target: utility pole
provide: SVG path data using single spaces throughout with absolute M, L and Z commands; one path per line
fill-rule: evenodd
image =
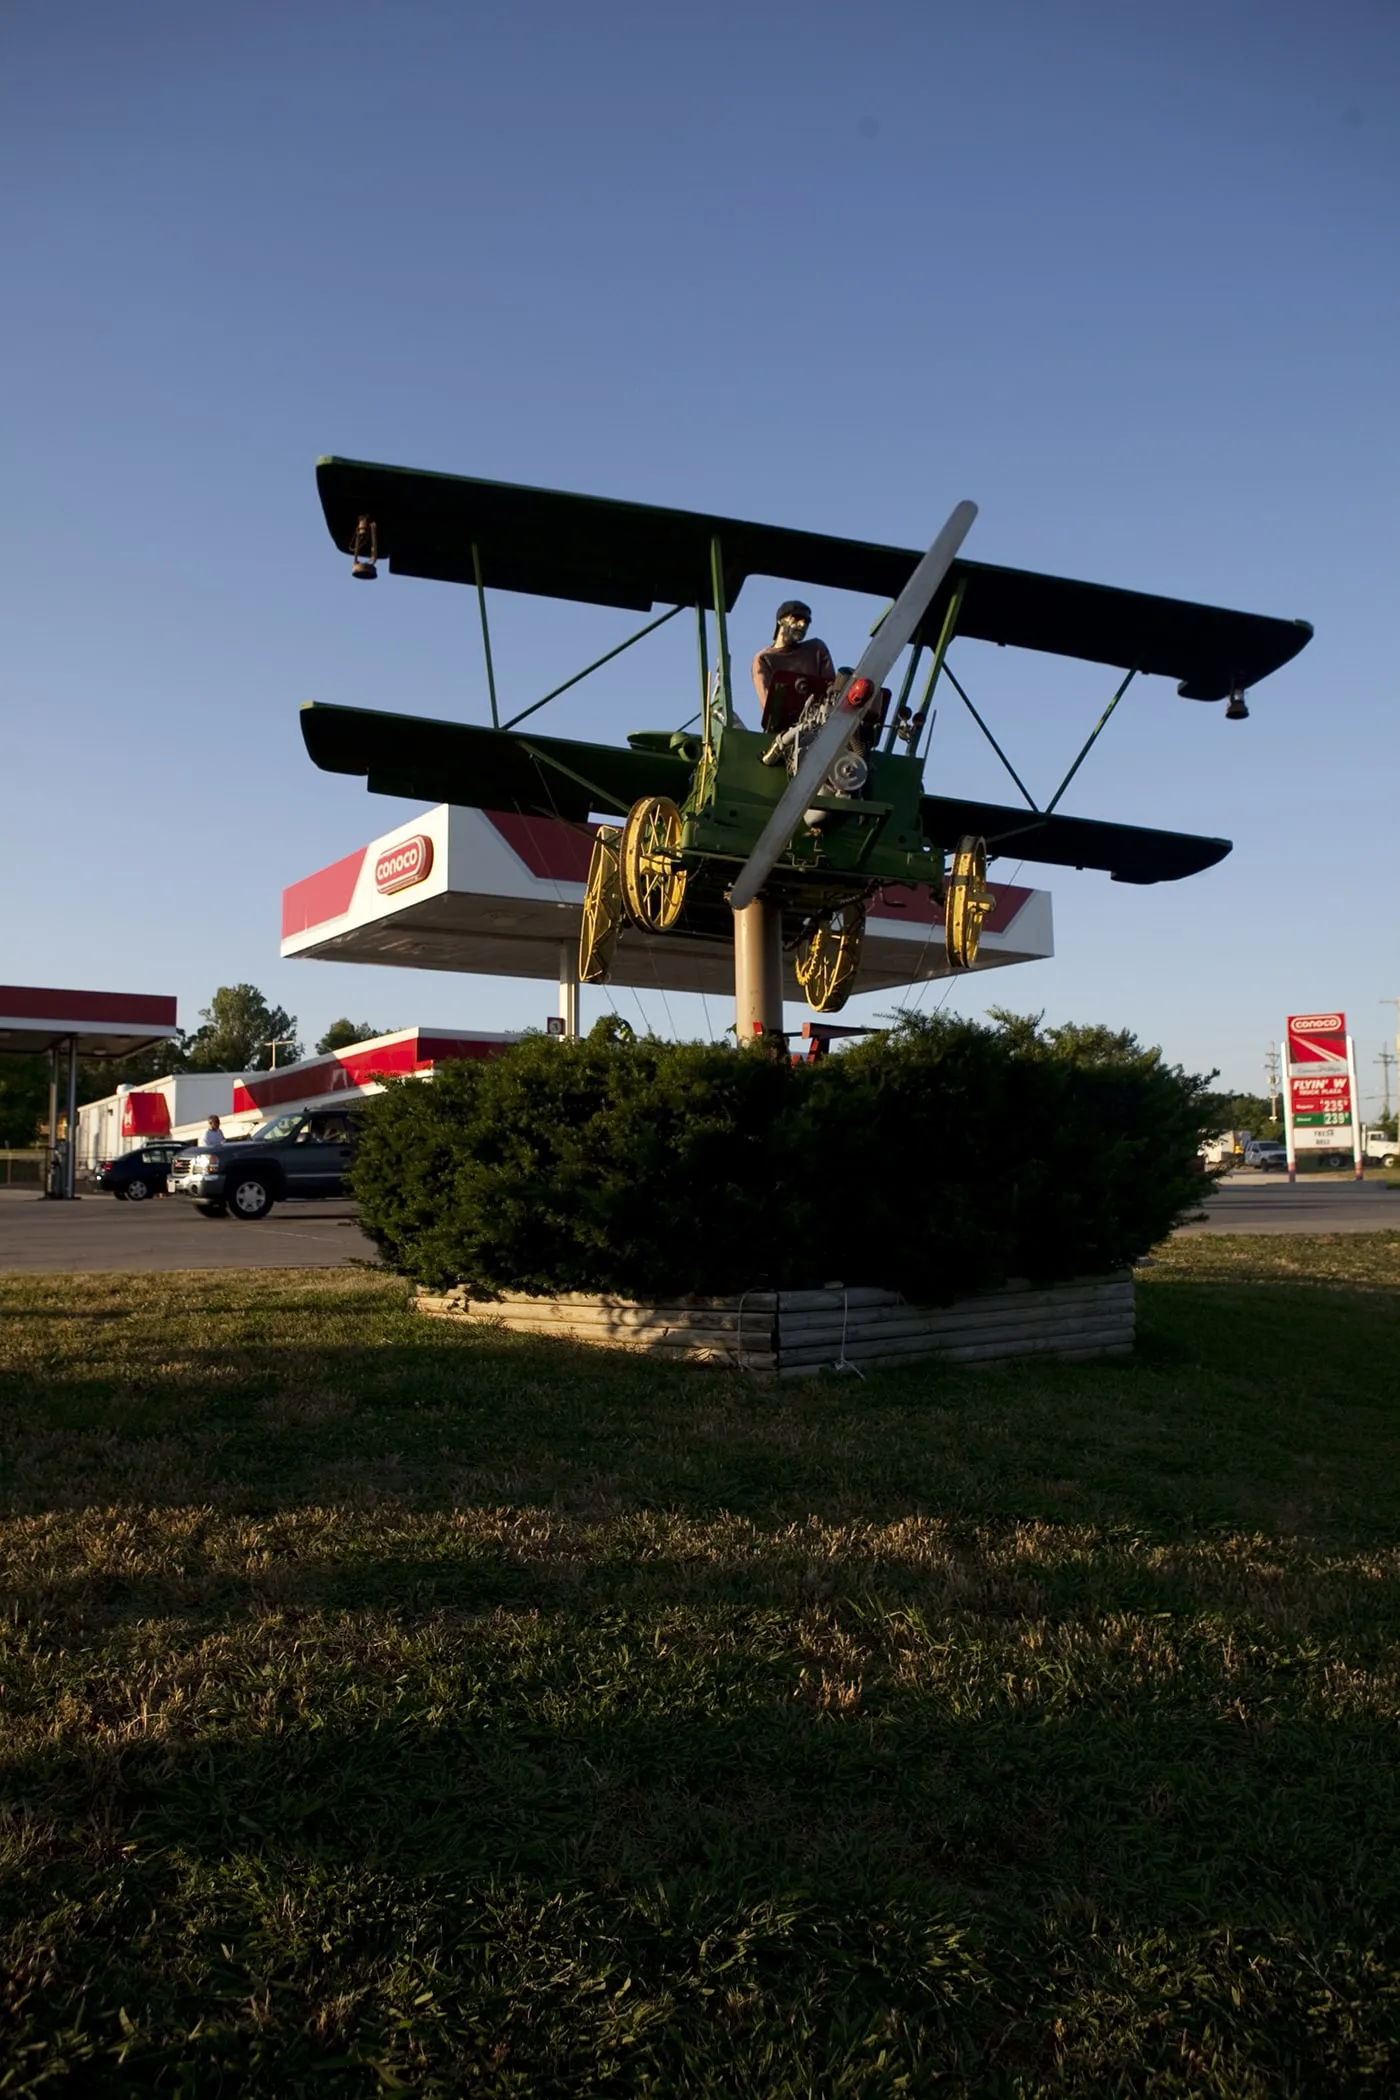
M 1397 1064 L 1397 1054 L 1387 1049 L 1382 1049 L 1375 1061 L 1382 1066 L 1382 1121 L 1388 1121 L 1390 1113 L 1389 1078 L 1390 1068 Z
M 268 1047 L 272 1053 L 271 1069 L 275 1070 L 277 1065 L 277 1049 L 293 1043 L 297 1040 L 293 1037 L 273 1039 L 260 1045 L 260 1047 Z
M 1279 1058 L 1276 1044 L 1270 1043 L 1264 1066 L 1268 1087 L 1270 1106 L 1270 1122 L 1275 1125 L 1278 1120 L 1277 1108 L 1279 1084 Z
M 1400 998 L 1392 998 L 1390 999 L 1383 999 L 1378 1003 L 1394 1005 L 1397 1010 L 1396 1018 L 1397 1024 L 1395 1042 L 1395 1061 L 1400 1065 Z M 1385 1071 L 1388 1079 L 1388 1067 L 1383 1066 L 1383 1071 Z

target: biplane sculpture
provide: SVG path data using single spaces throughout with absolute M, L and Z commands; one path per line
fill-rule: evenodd
M 317 463 L 318 487 L 330 535 L 364 581 L 390 571 L 473 586 L 479 598 L 491 727 L 312 703 L 300 715 L 306 750 L 321 769 L 365 777 L 370 792 L 558 818 L 594 832 L 580 943 L 580 980 L 602 982 L 628 925 L 681 938 L 734 939 L 739 1032 L 782 1033 L 782 955 L 792 953 L 798 982 L 816 1011 L 836 1011 L 858 985 L 862 933 L 869 902 L 890 886 L 921 887 L 943 904 L 949 965 L 964 970 L 976 960 L 989 856 L 1107 871 L 1117 881 L 1146 884 L 1179 879 L 1213 866 L 1231 850 L 1229 841 L 1061 815 L 1058 802 L 1135 676 L 1168 675 L 1188 700 L 1226 702 L 1230 720 L 1247 716 L 1244 692 L 1299 653 L 1313 631 L 1305 624 L 968 561 L 958 553 L 976 507 L 960 503 L 927 553 L 532 487 L 328 458 Z M 735 702 L 726 623 L 748 576 L 781 577 L 889 600 L 862 655 L 781 730 L 743 727 Z M 1049 805 L 1038 808 L 947 663 L 956 636 L 1112 665 L 1124 675 Z M 687 609 L 697 620 L 698 706 L 681 725 L 636 731 L 623 747 L 541 736 L 520 725 L 551 700 Z M 657 614 L 643 628 L 540 700 L 501 720 L 486 616 L 488 588 Z M 1025 808 L 924 793 L 925 758 L 939 679 L 949 680 L 1017 784 Z

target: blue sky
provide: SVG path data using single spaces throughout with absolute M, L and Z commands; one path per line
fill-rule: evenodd
M 1400 14 L 1390 0 L 1175 0 L 1167 7 L 865 0 L 859 5 L 414 0 L 124 9 L 12 0 L 0 29 L 0 122 L 10 322 L 3 336 L 3 825 L 11 878 L 0 955 L 5 980 L 176 992 L 188 1026 L 216 984 L 250 979 L 296 1014 L 309 1041 L 333 1018 L 538 1026 L 553 1003 L 549 986 L 279 960 L 280 889 L 412 813 L 309 766 L 295 716 L 308 697 L 482 721 L 487 712 L 470 594 L 402 578 L 354 588 L 323 530 L 312 469 L 330 451 L 925 545 L 960 496 L 981 505 L 968 555 L 1312 621 L 1315 642 L 1256 694 L 1242 726 L 1152 680 L 1134 688 L 1067 799 L 1075 812 L 1233 837 L 1234 855 L 1205 877 L 1144 892 L 1071 871 L 1029 873 L 1055 894 L 1056 959 L 954 987 L 948 1006 L 975 1015 L 989 1002 L 1130 1027 L 1186 1065 L 1253 1089 L 1286 1010 L 1345 1007 L 1371 1094 L 1400 993 L 1395 874 L 1400 755 L 1394 676 L 1400 342 Z M 958 668 L 1033 788 L 1056 782 L 1113 688 L 1103 672 L 964 645 Z M 689 711 L 689 646 L 666 631 L 543 717 L 557 733 L 616 737 Z M 493 630 L 504 696 L 522 706 L 628 631 L 627 617 L 498 597 Z M 998 763 L 944 696 L 928 777 L 936 789 L 1002 795 Z M 771 633 L 772 591 L 751 585 L 730 625 L 740 661 Z M 867 609 L 824 597 L 816 628 L 849 661 Z M 701 1033 L 699 1003 L 671 1000 L 678 1026 Z

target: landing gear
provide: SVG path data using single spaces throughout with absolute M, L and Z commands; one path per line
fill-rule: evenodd
M 953 970 L 972 968 L 978 951 L 982 918 L 994 907 L 995 897 L 986 889 L 986 851 L 984 839 L 964 834 L 955 850 L 945 888 L 945 936 L 947 959 Z
M 860 962 L 866 918 L 864 903 L 853 903 L 839 907 L 818 922 L 803 940 L 795 959 L 795 972 L 810 1007 L 819 1012 L 840 1011 L 852 991 Z
M 584 900 L 578 959 L 578 981 L 589 984 L 605 982 L 609 974 L 622 927 L 624 913 L 618 842 L 620 833 L 617 827 L 603 826 L 596 832 Z
M 686 887 L 686 871 L 680 862 L 681 818 L 676 805 L 667 797 L 645 797 L 633 805 L 623 827 L 620 850 L 622 894 L 628 916 L 644 931 L 661 932 L 673 927 L 681 913 Z

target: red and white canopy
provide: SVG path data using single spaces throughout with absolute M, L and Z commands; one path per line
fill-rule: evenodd
M 172 997 L 0 985 L 0 1052 L 27 1054 L 47 1051 L 75 1039 L 81 1054 L 123 1056 L 178 1034 L 176 998 Z
M 390 1033 L 335 1052 L 311 1057 L 263 1073 L 246 1074 L 233 1082 L 232 1114 L 345 1105 L 348 1101 L 381 1091 L 384 1078 L 411 1076 L 428 1077 L 443 1061 L 486 1058 L 518 1038 L 505 1034 L 420 1027 Z
M 577 945 L 592 831 L 555 819 L 439 805 L 283 891 L 281 954 L 302 957 L 559 981 L 561 953 Z M 948 975 L 941 911 L 922 889 L 890 887 L 869 914 L 858 985 L 860 993 L 881 990 Z M 733 951 L 729 941 L 649 935 L 629 926 L 623 931 L 610 977 L 618 985 L 723 995 L 733 989 Z M 992 880 L 995 906 L 983 923 L 977 968 L 1044 959 L 1054 954 L 1050 893 Z M 787 999 L 803 998 L 788 965 Z

